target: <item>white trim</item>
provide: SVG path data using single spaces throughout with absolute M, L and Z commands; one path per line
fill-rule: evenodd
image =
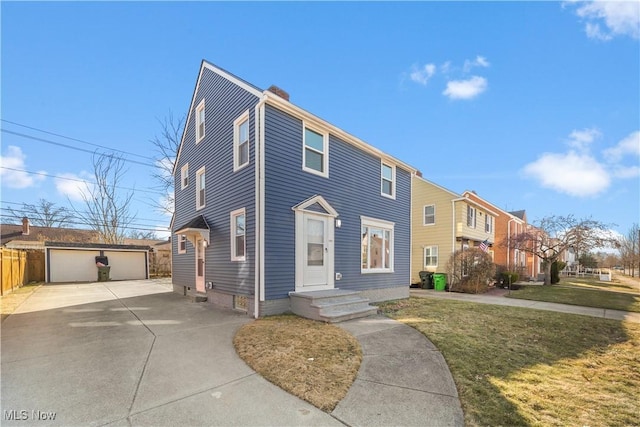
M 383 160 L 381 160 L 380 175 L 381 195 L 388 198 L 396 200 L 396 169 L 395 165 L 387 163 Z M 389 180 L 385 178 L 383 172 L 386 165 L 387 168 L 391 168 L 391 194 L 388 194 L 383 191 L 384 187 L 383 182 Z
M 235 172 L 242 169 L 250 164 L 250 138 L 249 134 L 250 126 L 250 116 L 248 108 L 244 113 L 234 120 L 233 127 L 233 171 Z M 247 121 L 247 138 L 246 142 L 247 146 L 247 158 L 246 163 L 240 164 L 239 147 L 240 149 L 240 125 Z
M 206 116 L 205 101 L 204 97 L 197 106 L 195 110 L 195 133 L 196 145 L 203 140 L 206 134 Z M 203 116 L 202 121 L 200 121 L 200 111 L 203 111 Z M 200 135 L 200 127 L 202 127 L 202 132 Z
M 425 205 L 424 204 L 422 213 L 423 221 L 423 226 L 434 226 L 436 223 L 436 203 L 432 204 Z M 425 211 L 427 207 L 431 207 L 429 206 L 433 207 L 433 223 L 426 223 L 426 215 Z
M 189 164 L 187 163 L 181 167 L 181 180 L 180 178 L 181 185 L 181 189 L 184 189 L 188 187 L 189 179 Z M 185 181 L 185 177 L 186 179 L 186 184 Z
M 264 91 L 263 95 L 266 102 L 292 115 L 301 119 L 306 123 L 314 123 L 314 125 L 329 130 L 327 131 L 345 142 L 350 144 L 370 154 L 401 167 L 409 172 L 414 173 L 417 169 L 397 159 L 370 145 L 365 142 L 330 123 L 320 118 L 268 91 Z
M 247 232 L 246 228 L 247 222 L 246 212 L 245 208 L 241 208 L 230 212 L 230 249 L 231 261 L 242 262 L 246 261 L 246 246 Z M 236 237 L 236 219 L 241 216 L 245 217 L 244 218 L 244 245 L 243 256 L 237 256 Z
M 477 208 L 468 204 L 467 204 L 466 225 L 467 227 L 471 228 L 476 229 L 477 223 Z M 470 219 L 471 217 L 474 223 L 470 224 L 469 225 Z M 470 218 L 469 213 L 471 209 L 472 215 Z
M 206 205 L 206 174 L 205 165 L 196 172 L 196 211 L 203 209 Z M 202 205 L 199 204 L 200 200 L 200 191 L 202 190 L 201 185 L 201 176 L 205 174 L 205 189 L 204 187 L 205 193 L 203 203 Z
M 303 121 L 302 150 L 302 170 L 307 172 L 327 178 L 329 177 L 329 137 L 328 132 L 312 125 L 307 122 Z M 307 149 L 322 155 L 322 172 L 306 166 L 306 157 Z M 306 131 L 307 129 L 312 132 L 321 136 L 323 141 L 323 148 L 322 152 L 318 151 L 317 149 L 306 144 Z
M 187 252 L 187 245 L 186 247 L 187 238 L 185 234 L 177 234 L 177 253 L 180 254 L 186 254 Z M 184 249 L 181 249 L 181 246 L 183 242 L 184 244 Z
M 361 252 L 361 257 L 360 262 L 361 274 L 394 273 L 394 260 L 395 246 L 394 242 L 395 238 L 395 223 L 388 221 L 364 216 L 360 216 L 361 221 L 360 230 L 364 227 L 378 228 L 386 231 L 390 231 L 389 242 L 389 268 L 362 268 L 362 249 Z
M 307 211 L 303 209 L 295 209 L 295 292 L 307 292 L 312 291 L 334 289 L 335 285 L 335 223 L 329 215 L 324 214 L 313 211 Z M 307 250 L 305 243 L 306 232 L 305 221 L 306 216 L 315 217 L 322 221 L 326 226 L 327 233 L 325 237 L 325 251 L 326 257 L 324 258 L 326 262 L 325 266 L 327 283 L 322 285 L 305 285 L 305 253 Z
M 313 205 L 317 203 L 327 212 L 325 213 L 313 211 L 307 211 L 315 214 L 328 216 L 335 217 L 339 216 L 338 212 L 320 195 L 315 195 L 298 204 L 292 207 L 292 210 L 297 211 L 306 211 L 308 207 Z
M 262 92 L 256 88 L 244 81 L 230 73 L 224 70 L 205 60 L 203 60 L 202 67 L 208 69 L 213 72 L 221 76 L 235 84 L 253 95 L 259 98 L 262 96 Z
M 430 245 L 432 246 L 427 246 L 423 247 L 423 258 L 422 263 L 424 268 L 437 268 L 439 264 L 439 250 L 438 245 Z M 430 248 L 430 253 L 433 249 L 434 248 L 435 248 L 437 253 L 435 257 L 436 257 L 436 264 L 434 265 L 427 265 L 426 260 L 426 250 Z M 429 257 L 433 258 L 433 256 L 431 252 Z
M 259 212 L 260 234 L 259 257 L 260 266 L 259 271 L 260 301 L 265 301 L 265 215 L 265 199 L 263 195 L 265 194 L 265 115 L 266 107 L 265 109 L 264 99 L 260 104 L 260 111 L 259 120 L 260 124 L 259 129 L 259 150 L 255 150 L 260 154 L 259 173 L 259 186 L 256 188 L 259 193 Z M 256 301 L 256 308 L 258 303 Z

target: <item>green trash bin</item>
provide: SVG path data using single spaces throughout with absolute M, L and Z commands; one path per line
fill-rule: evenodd
M 434 289 L 437 291 L 445 291 L 446 287 L 446 275 L 442 273 L 435 273 L 433 276 Z
M 109 278 L 110 266 L 101 266 L 99 267 L 98 268 L 98 282 L 102 282 L 109 281 Z

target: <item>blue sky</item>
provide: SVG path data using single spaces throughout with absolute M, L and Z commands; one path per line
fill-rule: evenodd
M 170 113 L 186 114 L 202 58 L 263 89 L 275 84 L 289 92 L 292 102 L 421 170 L 425 178 L 458 193 L 469 189 L 503 210 L 526 210 L 530 223 L 549 215 L 576 215 L 614 224 L 613 229 L 623 234 L 640 221 L 640 2 L 411 2 L 405 3 L 279 2 L 275 3 L 171 2 L 1 2 L 2 35 L 2 142 L 1 197 L 3 210 L 43 198 L 65 207 L 77 194 L 77 180 L 91 177 L 91 154 L 34 139 L 39 138 L 92 151 L 97 147 L 64 138 L 75 138 L 108 149 L 127 151 L 126 157 L 144 164 L 130 163 L 123 186 L 136 187 L 135 204 L 140 228 L 167 228 L 170 219 L 151 208 L 151 200 L 161 197 L 152 191 L 151 168 L 154 147 L 148 141 L 161 131 L 158 121 Z M 47 174 L 39 175 L 18 172 L 14 169 Z

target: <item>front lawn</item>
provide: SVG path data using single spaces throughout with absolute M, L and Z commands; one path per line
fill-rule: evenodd
M 537 310 L 436 299 L 412 298 L 379 305 L 386 315 L 411 326 L 423 333 L 435 344 L 445 357 L 456 383 L 465 415 L 465 425 L 488 425 L 623 426 L 640 425 L 640 325 L 606 319 Z
M 559 285 L 544 286 L 536 285 L 528 285 L 522 286 L 519 290 L 510 292 L 507 296 L 512 298 L 568 304 L 599 308 L 619 310 L 634 312 L 640 312 L 640 295 L 636 293 L 607 290 L 603 290 L 602 285 L 597 286 L 586 283 L 578 284 L 563 280 Z

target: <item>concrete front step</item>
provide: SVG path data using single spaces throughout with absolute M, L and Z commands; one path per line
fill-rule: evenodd
M 369 300 L 361 297 L 357 291 L 349 291 L 337 289 L 332 290 L 305 292 L 296 292 L 290 294 L 291 308 L 294 314 L 315 320 L 334 323 L 361 317 L 367 317 L 377 313 L 377 308 L 369 305 Z

